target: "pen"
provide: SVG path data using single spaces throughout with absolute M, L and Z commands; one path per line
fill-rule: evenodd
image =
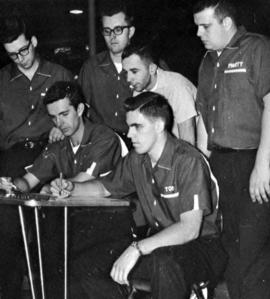
M 63 183 L 62 180 L 63 182 L 63 174 L 61 171 L 60 174 L 59 178 L 60 184 L 60 192 L 59 192 L 61 196 L 62 192 L 63 188 L 62 190 Z

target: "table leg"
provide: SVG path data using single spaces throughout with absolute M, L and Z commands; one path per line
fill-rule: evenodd
M 30 282 L 31 293 L 32 295 L 32 299 L 36 299 L 35 291 L 34 286 L 33 277 L 33 273 L 31 264 L 29 251 L 26 234 L 25 224 L 24 217 L 23 213 L 22 206 L 18 206 L 20 221 L 22 232 L 23 239 L 25 251 L 27 264 L 28 269 L 28 273 Z
M 45 299 L 45 295 L 44 280 L 43 269 L 42 256 L 41 247 L 40 234 L 39 219 L 38 212 L 38 208 L 36 207 L 34 208 L 35 214 L 35 219 L 36 229 L 36 233 L 38 249 L 39 264 L 40 276 L 41 290 L 42 294 L 42 298 Z
M 64 208 L 64 299 L 67 299 L 67 281 L 68 277 L 67 273 L 68 267 L 68 252 L 67 248 L 68 236 L 68 209 L 66 205 Z

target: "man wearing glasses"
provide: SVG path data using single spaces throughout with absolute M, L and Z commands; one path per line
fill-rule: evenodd
M 50 132 L 53 140 L 53 132 L 58 132 L 53 128 L 53 124 L 48 116 L 42 99 L 45 95 L 48 88 L 56 81 L 62 80 L 67 81 L 72 80 L 72 76 L 67 70 L 60 66 L 41 59 L 36 52 L 36 48 L 38 43 L 37 39 L 30 31 L 22 15 L 13 12 L 1 20 L 0 33 L 0 40 L 12 62 L 0 70 L 0 176 L 15 177 L 23 175 L 25 172 L 24 167 L 32 164 L 34 160 L 40 153 L 43 147 L 47 143 Z M 21 239 L 21 235 L 17 211 L 14 207 L 0 206 L 0 283 L 2 291 L 1 298 L 16 299 L 21 298 L 21 284 L 23 269 L 23 250 Z
M 126 137 L 127 127 L 125 120 L 125 113 L 123 107 L 123 101 L 128 97 L 132 95 L 129 85 L 126 81 L 125 76 L 122 70 L 121 57 L 123 51 L 134 34 L 135 29 L 132 23 L 132 18 L 128 13 L 125 1 L 120 0 L 118 1 L 104 1 L 104 5 L 101 8 L 101 14 L 102 32 L 107 48 L 107 50 L 93 56 L 84 63 L 80 72 L 79 81 L 87 102 L 90 106 L 90 117 L 92 121 L 104 123 L 110 127 L 120 135 L 129 146 L 130 142 Z

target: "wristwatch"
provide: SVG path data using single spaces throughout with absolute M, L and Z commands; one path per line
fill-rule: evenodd
M 137 241 L 133 241 L 130 246 L 135 248 L 136 250 L 137 248 L 137 252 L 138 251 L 140 256 L 144 255 L 143 254 L 143 253 L 140 247 L 139 246 L 138 242 Z

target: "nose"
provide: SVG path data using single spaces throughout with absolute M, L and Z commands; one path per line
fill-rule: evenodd
M 19 54 L 17 54 L 17 60 L 20 62 L 22 62 L 23 58 L 23 56 Z
M 127 82 L 130 83 L 132 82 L 132 76 L 130 72 L 127 72 L 127 73 L 126 77 L 127 75 L 126 79 L 127 77 Z
M 60 117 L 56 117 L 54 120 L 54 122 L 56 126 L 56 127 L 60 128 L 61 126 L 61 122 L 62 124 Z
M 132 138 L 132 137 L 134 134 L 134 129 L 131 127 L 129 127 L 127 136 L 128 138 Z
M 197 36 L 200 37 L 201 37 L 203 32 L 201 31 L 203 31 L 201 27 L 199 25 L 197 31 Z

